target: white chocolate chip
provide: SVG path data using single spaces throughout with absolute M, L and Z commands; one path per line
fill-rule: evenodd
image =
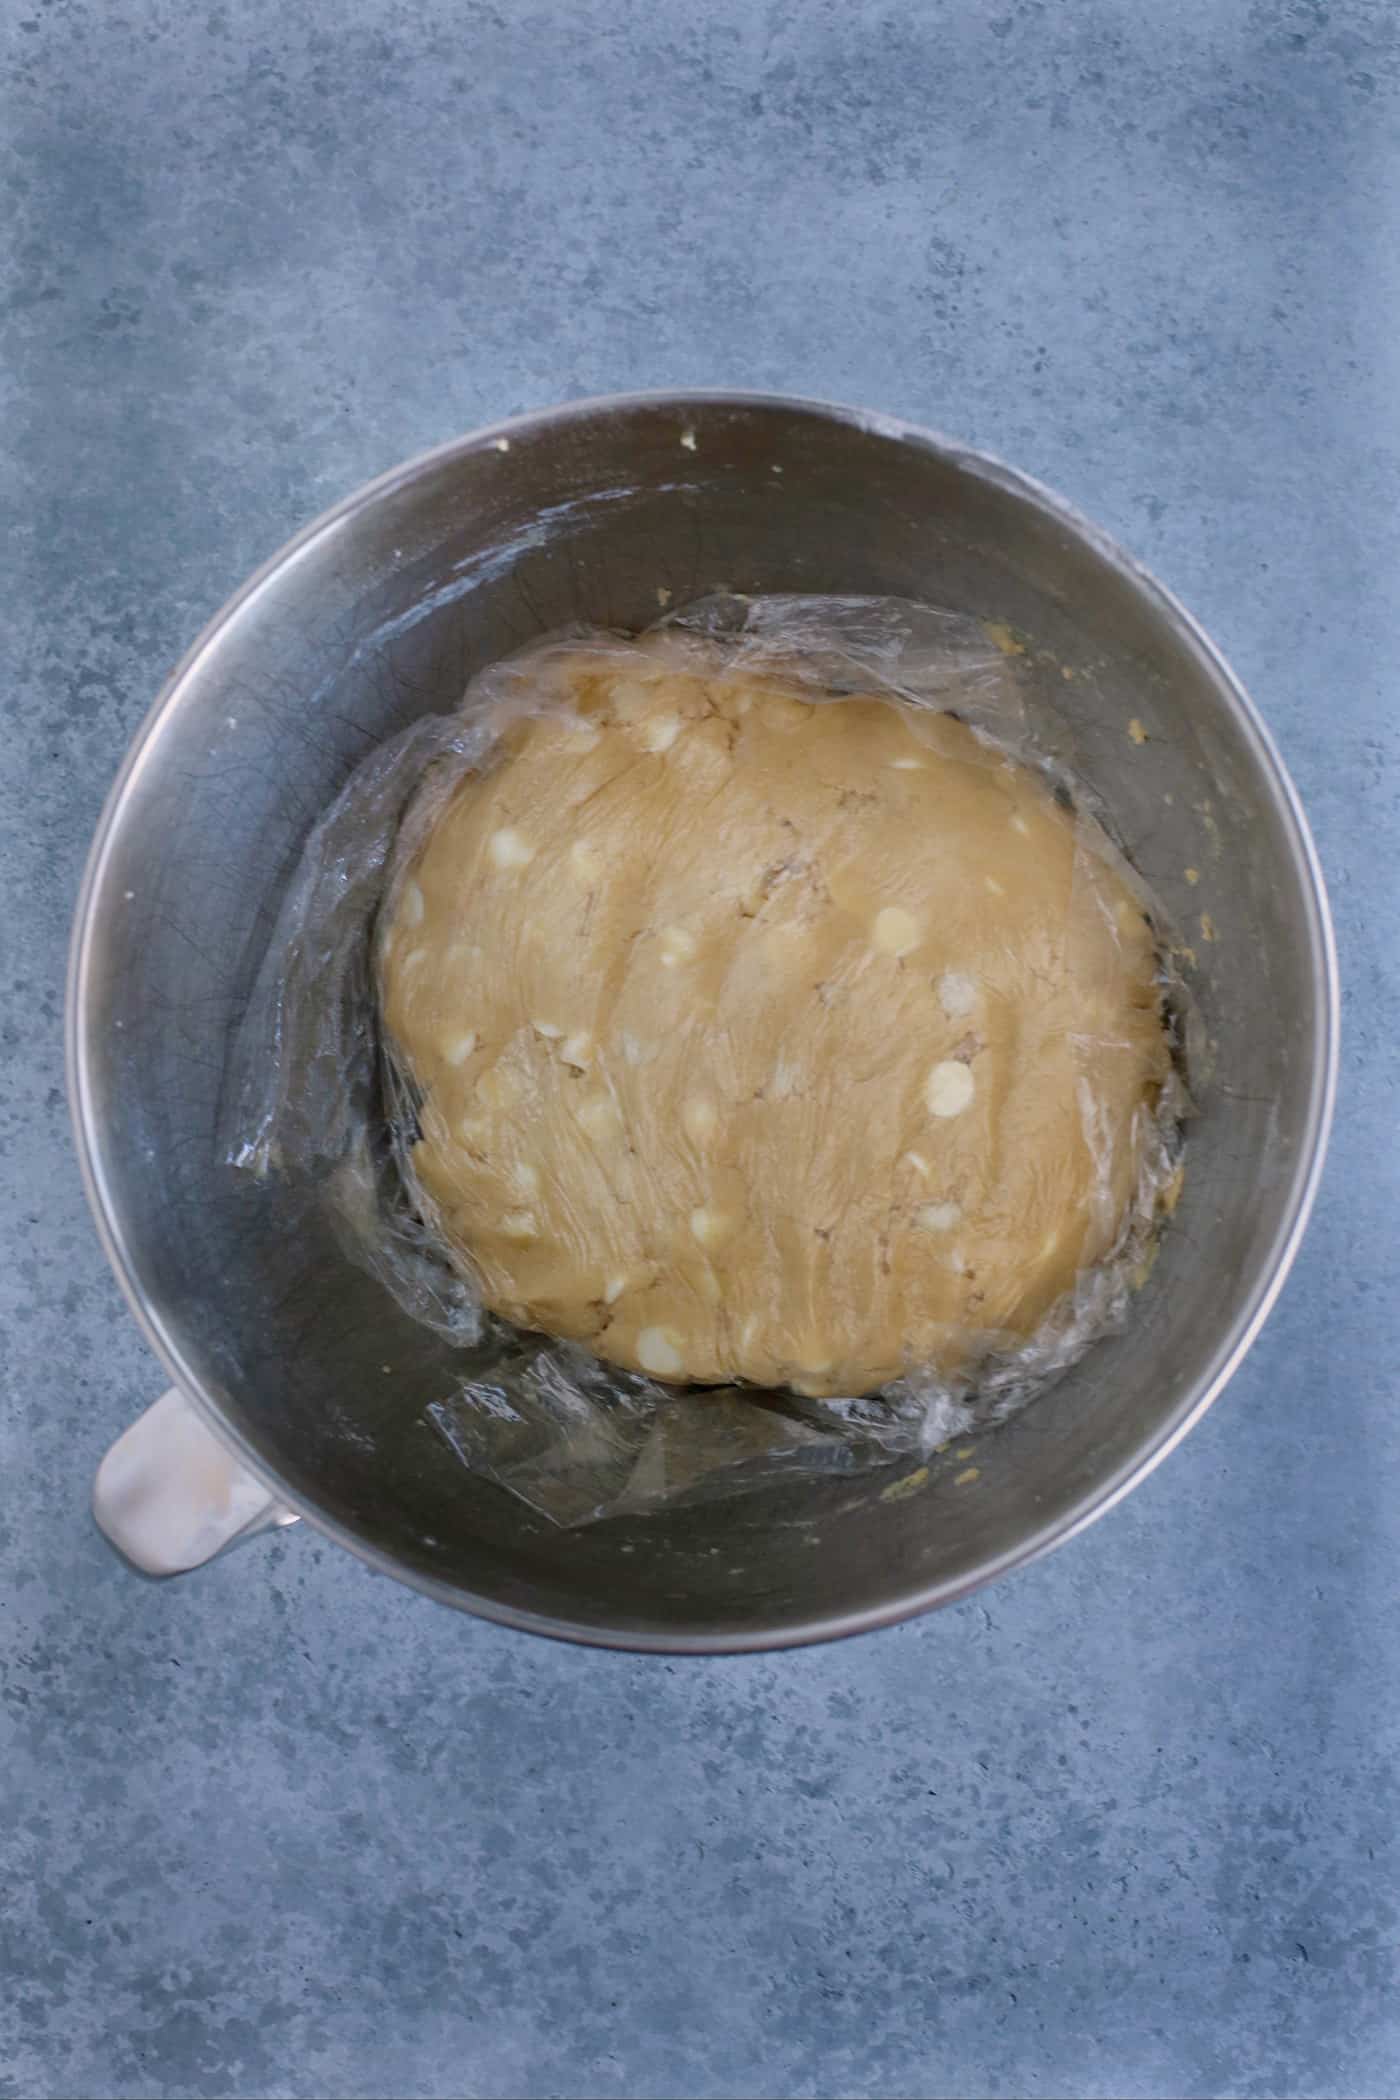
M 609 701 L 615 721 L 626 722 L 633 720 L 650 706 L 653 688 L 649 681 L 632 678 L 619 678 L 610 688 Z
M 577 1113 L 577 1120 L 586 1133 L 594 1139 L 603 1140 L 616 1135 L 621 1127 L 621 1115 L 611 1096 L 600 1094 L 591 1096 L 580 1104 Z
M 692 959 L 696 952 L 697 944 L 694 936 L 685 927 L 673 925 L 662 929 L 659 958 L 663 966 L 674 968 Z
M 475 1050 L 478 1038 L 475 1031 L 467 1031 L 454 1039 L 450 1039 L 444 1047 L 443 1054 L 445 1060 L 450 1066 L 458 1067 L 465 1063 Z
M 933 1066 L 925 1083 L 925 1100 L 931 1114 L 940 1118 L 950 1118 L 963 1112 L 973 1100 L 976 1085 L 969 1065 L 953 1060 L 943 1060 Z
M 619 1275 L 607 1280 L 602 1295 L 604 1304 L 610 1306 L 616 1302 L 627 1288 L 628 1280 L 627 1275 Z
M 695 1145 L 702 1145 L 714 1135 L 718 1122 L 718 1116 L 715 1104 L 706 1096 L 692 1096 L 684 1105 L 682 1112 L 682 1123 L 686 1134 Z
M 643 725 L 639 739 L 644 749 L 652 754 L 661 755 L 673 745 L 680 732 L 681 724 L 679 717 L 673 714 L 667 713 L 652 718 Z
M 539 1036 L 552 1041 L 561 1039 L 565 1031 L 556 1024 L 537 1018 L 531 1021 L 531 1026 Z
M 565 1040 L 559 1053 L 563 1063 L 573 1069 L 580 1071 L 586 1070 L 592 1062 L 594 1050 L 593 1037 L 586 1031 L 576 1031 Z
M 916 1222 L 921 1229 L 933 1232 L 943 1232 L 953 1229 L 962 1217 L 961 1207 L 953 1202 L 945 1201 L 921 1206 L 916 1215 Z
M 784 1053 L 780 1053 L 775 1063 L 767 1090 L 771 1099 L 788 1099 L 801 1092 L 802 1067 Z
M 423 920 L 425 908 L 423 894 L 418 884 L 411 881 L 405 886 L 399 912 L 399 917 L 404 925 L 410 927 L 418 925 Z
M 645 1371 L 660 1376 L 676 1377 L 684 1372 L 685 1366 L 681 1348 L 681 1338 L 674 1329 L 663 1327 L 651 1327 L 641 1331 L 637 1337 L 636 1352 L 638 1362 Z
M 496 867 L 503 870 L 523 868 L 534 858 L 535 848 L 521 833 L 509 826 L 494 832 L 489 842 L 490 857 Z
M 929 1161 L 920 1153 L 910 1150 L 903 1155 L 904 1161 L 923 1178 L 928 1178 L 930 1171 Z
M 693 428 L 687 428 L 681 433 L 680 442 L 682 447 L 693 454 L 697 448 L 697 441 L 696 434 Z
M 899 906 L 886 906 L 878 912 L 873 925 L 873 942 L 877 949 L 896 957 L 902 957 L 918 946 L 921 936 L 920 926 L 911 913 Z
M 702 1207 L 691 1212 L 689 1221 L 691 1234 L 701 1246 L 710 1249 L 719 1247 L 733 1235 L 734 1221 L 732 1217 L 722 1212 Z
M 1027 836 L 1030 832 L 1023 816 L 1018 812 L 1013 812 L 1010 821 L 1011 828 L 1021 836 Z
M 507 1109 L 517 1104 L 523 1091 L 520 1080 L 514 1072 L 498 1065 L 485 1071 L 476 1082 L 475 1093 L 488 1107 L 500 1110 Z
M 923 760 L 913 757 L 900 757 L 890 761 L 891 769 L 908 771 L 925 769 Z
M 520 1161 L 513 1166 L 510 1176 L 511 1183 L 518 1194 L 524 1197 L 532 1196 L 538 1192 L 540 1178 L 537 1170 L 530 1162 Z
M 977 1003 L 977 989 L 972 977 L 956 970 L 943 973 L 938 986 L 938 997 L 944 1012 L 949 1018 L 961 1018 L 969 1014 Z
M 501 1220 L 501 1230 L 504 1237 L 516 1242 L 526 1242 L 534 1239 L 538 1233 L 538 1223 L 533 1213 L 525 1211 L 508 1212 Z

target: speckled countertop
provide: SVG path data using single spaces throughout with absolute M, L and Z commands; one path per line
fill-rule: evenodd
M 1388 0 L 876 0 L 568 0 L 340 0 L 332 12 L 258 0 L 14 0 L 3 20 L 3 624 L 0 1511 L 0 2095 L 1393 2095 L 1400 2087 L 1396 1938 L 1400 1725 L 1400 1306 L 1396 1303 L 1397 721 L 1400 20 Z M 1061 488 L 1151 563 L 1207 622 L 1261 701 L 1311 809 L 1332 885 L 1350 1004 L 1342 1110 L 1322 1202 L 1292 1283 L 1249 1363 L 1201 1429 L 1125 1506 L 1053 1559 L 939 1617 L 829 1651 L 687 1665 L 556 1648 L 455 1617 L 295 1531 L 164 1588 L 125 1573 L 88 1524 L 88 1480 L 101 1449 L 162 1382 L 108 1276 L 79 1191 L 62 1100 L 60 1001 L 66 930 L 85 844 L 123 747 L 179 649 L 250 567 L 330 500 L 401 457 L 483 420 L 576 394 L 669 383 L 746 385 L 858 400 L 982 442 Z

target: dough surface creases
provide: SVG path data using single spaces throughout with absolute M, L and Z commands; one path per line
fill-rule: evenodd
M 863 696 L 811 700 L 797 683 L 725 670 L 723 659 L 646 643 L 551 658 L 547 711 L 513 722 L 486 768 L 460 782 L 398 889 L 379 957 L 384 1022 L 422 1097 L 413 1166 L 442 1231 L 494 1311 L 664 1380 L 790 1385 L 814 1395 L 865 1393 L 918 1366 L 952 1372 L 989 1346 L 1025 1341 L 1077 1278 L 1111 1251 L 1137 1188 L 1148 1130 L 1168 1064 L 1150 926 L 1090 824 L 1061 807 L 1044 777 L 979 739 L 958 719 Z

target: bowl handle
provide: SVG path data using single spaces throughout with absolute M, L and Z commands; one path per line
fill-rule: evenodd
M 297 1522 L 297 1513 L 278 1502 L 220 1441 L 181 1392 L 173 1387 L 151 1406 L 108 1450 L 97 1470 L 93 1488 L 93 1514 L 100 1529 L 130 1562 L 147 1575 L 168 1576 L 199 1566 L 235 1542 L 265 1529 Z

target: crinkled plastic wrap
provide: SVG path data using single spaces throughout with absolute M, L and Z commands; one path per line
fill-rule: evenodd
M 477 676 L 454 715 L 426 718 L 370 755 L 308 837 L 232 1054 L 227 1158 L 239 1171 L 319 1189 L 347 1253 L 387 1287 L 401 1306 L 460 1351 L 458 1373 L 426 1411 L 445 1451 L 563 1526 L 749 1490 L 794 1474 L 847 1473 L 928 1456 L 948 1440 L 994 1426 L 1034 1397 L 1125 1316 L 1178 1183 L 1187 1098 L 1182 1065 L 1187 1008 L 1160 912 L 1110 838 L 1075 772 L 1064 723 L 1030 701 L 1015 664 L 977 622 L 898 599 L 722 596 L 701 601 L 660 621 L 640 640 L 682 669 L 708 666 L 795 682 L 811 700 L 873 694 L 908 709 L 955 713 L 987 747 L 989 764 L 1011 756 L 1039 770 L 1083 827 L 1083 851 L 1108 859 L 1155 929 L 1163 1018 L 1174 1061 L 1154 1118 L 1142 1111 L 1139 1184 L 1108 1257 L 1081 1274 L 1028 1341 L 989 1331 L 977 1356 L 954 1375 L 913 1369 L 871 1396 L 817 1398 L 738 1386 L 681 1389 L 602 1362 L 583 1347 L 519 1329 L 484 1310 L 466 1265 L 453 1258 L 412 1164 L 422 1097 L 381 1026 L 376 959 L 405 874 L 464 775 L 489 768 L 500 738 L 522 716 L 564 708 L 559 672 L 586 654 L 635 656 L 636 639 L 589 631 L 553 638 Z M 1082 1101 L 1083 1130 L 1095 1145 L 1093 1100 Z

